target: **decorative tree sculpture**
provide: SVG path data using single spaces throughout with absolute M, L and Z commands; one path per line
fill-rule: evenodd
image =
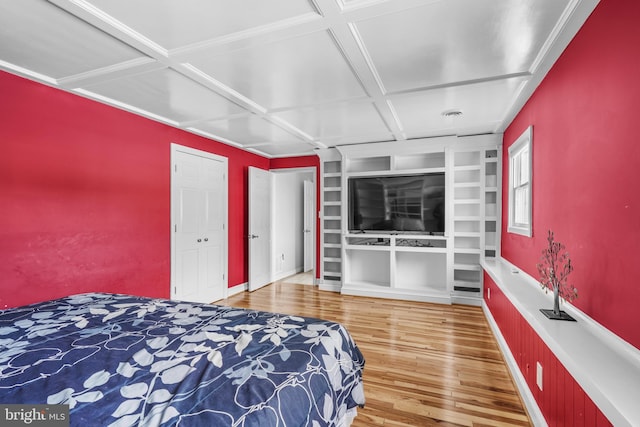
M 542 250 L 541 261 L 537 266 L 540 277 L 539 281 L 545 292 L 552 290 L 554 299 L 554 305 L 552 310 L 540 309 L 548 318 L 558 320 L 576 320 L 560 309 L 560 298 L 571 301 L 578 297 L 577 289 L 566 282 L 569 275 L 573 270 L 573 266 L 565 247 L 562 243 L 555 241 L 554 233 L 549 229 L 547 240 L 547 247 Z

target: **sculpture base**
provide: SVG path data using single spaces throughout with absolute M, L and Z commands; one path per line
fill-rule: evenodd
M 576 321 L 574 318 L 565 312 L 560 310 L 559 314 L 555 314 L 553 310 L 551 309 L 540 309 L 541 312 L 548 318 L 554 320 Z

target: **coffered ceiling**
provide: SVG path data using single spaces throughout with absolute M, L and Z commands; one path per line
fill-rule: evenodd
M 179 128 L 270 157 L 311 154 L 315 148 L 380 141 L 396 141 L 397 145 L 408 139 L 457 134 L 502 133 L 597 4 L 598 0 L 173 0 L 0 0 L 0 68 Z M 443 112 L 456 110 L 463 115 L 445 116 Z

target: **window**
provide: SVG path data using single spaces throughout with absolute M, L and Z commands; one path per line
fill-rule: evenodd
M 531 166 L 532 126 L 529 126 L 525 131 L 512 145 L 509 149 L 509 207 L 508 232 L 519 234 L 526 236 L 531 237 L 532 233 L 531 223 L 532 211 L 531 194 L 532 170 Z

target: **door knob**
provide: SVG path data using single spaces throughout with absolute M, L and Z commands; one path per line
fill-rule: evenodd
M 197 242 L 201 242 L 203 240 L 201 239 L 197 239 Z
M 208 240 L 208 238 L 204 238 L 204 241 L 207 242 Z
M 249 236 L 250 239 L 255 239 L 259 237 L 260 236 L 252 234 L 250 235 Z

